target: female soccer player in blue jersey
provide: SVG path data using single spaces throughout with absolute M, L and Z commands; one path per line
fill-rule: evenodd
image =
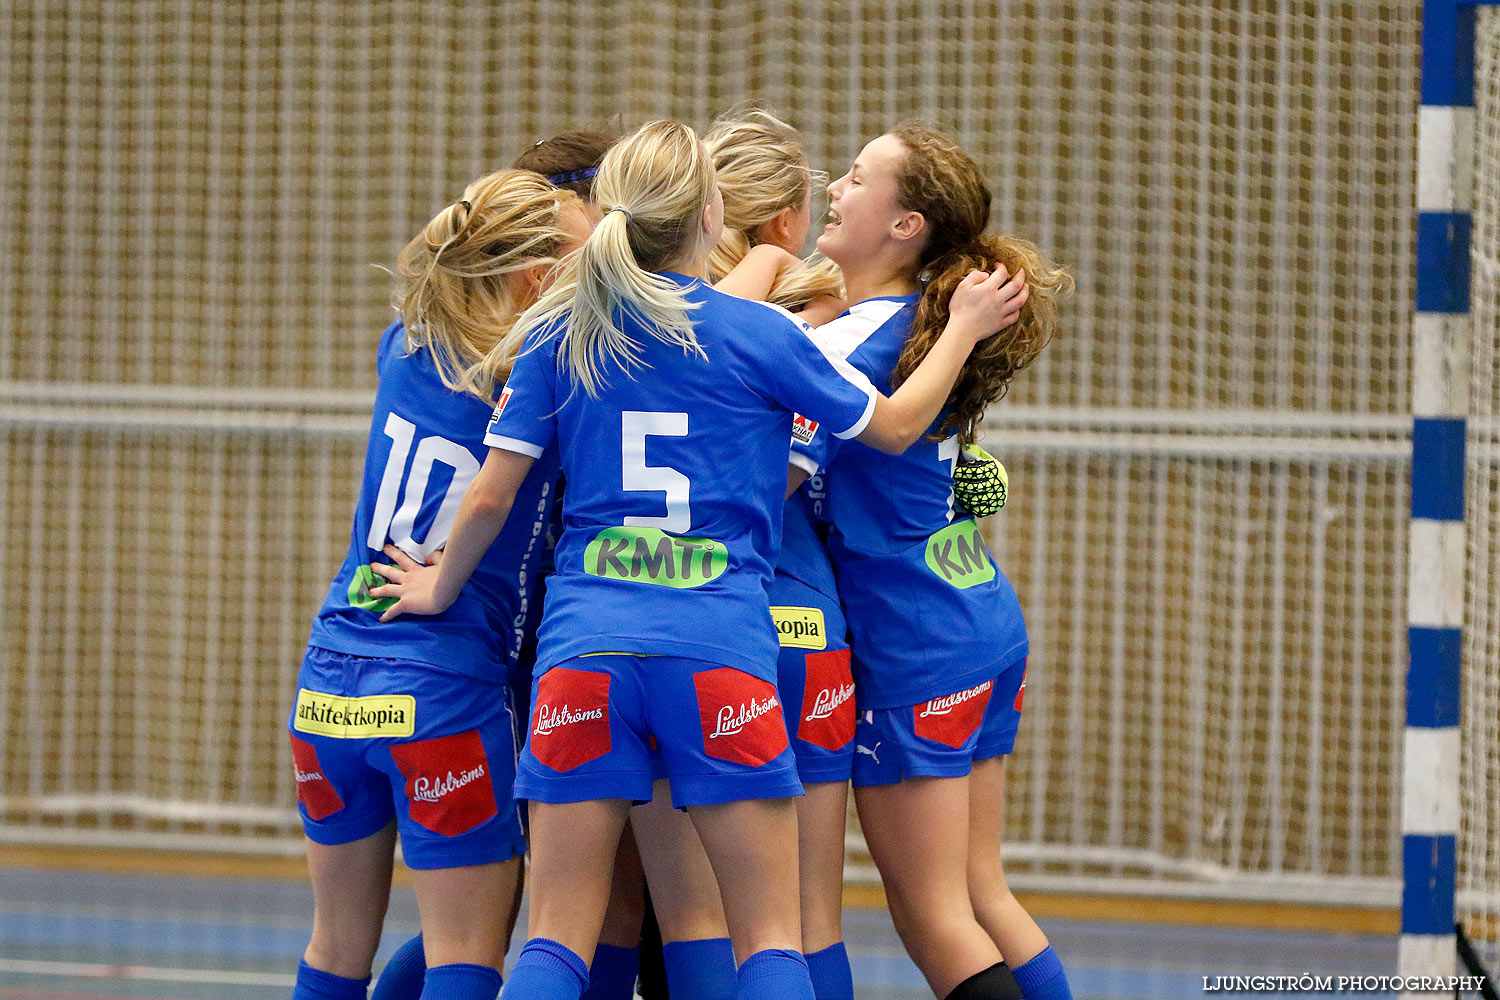
M 488 354 L 517 314 L 537 297 L 551 266 L 590 232 L 580 201 L 529 171 L 502 171 L 478 179 L 434 218 L 397 258 L 399 319 L 382 335 L 377 356 L 379 381 L 361 491 L 348 552 L 313 625 L 289 728 L 315 902 L 314 928 L 293 992 L 295 1000 L 363 1000 L 386 909 L 397 829 L 416 888 L 429 967 L 422 997 L 493 998 L 500 984 L 507 916 L 524 846 L 511 793 L 515 757 L 504 690 L 511 629 L 549 510 L 557 460 L 547 455 L 530 468 L 517 490 L 517 517 L 476 565 L 468 588 L 439 616 L 381 625 L 379 616 L 391 602 L 372 595 L 371 564 L 388 545 L 422 561 L 436 556 L 445 542 L 460 500 L 484 458 L 482 423 L 495 398 L 485 379 L 466 379 L 465 370 Z
M 505 997 L 574 1000 L 583 991 L 609 888 L 610 864 L 629 805 L 652 797 L 652 744 L 665 759 L 674 803 L 688 809 L 717 874 L 746 1000 L 812 997 L 798 921 L 795 814 L 790 797 L 801 792 L 774 684 L 778 645 L 765 594 L 778 538 L 793 410 L 841 434 L 899 453 L 914 441 L 936 416 L 969 350 L 997 329 L 1016 290 L 1001 271 L 968 275 L 954 294 L 946 329 L 900 391 L 889 398 L 769 307 L 717 293 L 702 283 L 706 255 L 721 233 L 722 208 L 710 159 L 690 128 L 653 121 L 610 150 L 595 181 L 605 219 L 563 268 L 557 284 L 516 326 L 526 343 L 491 419 L 489 456 L 466 494 L 441 564 L 427 568 L 394 547 L 375 596 L 399 598 L 383 617 L 448 609 L 509 513 L 534 459 L 556 441 L 568 482 L 563 531 L 542 625 L 534 705 L 515 791 L 530 801 L 532 836 L 531 934 L 505 987 Z
M 841 929 L 843 873 L 848 787 L 854 750 L 855 705 L 846 630 L 818 514 L 825 498 L 821 476 L 814 476 L 787 499 L 783 512 L 782 547 L 768 594 L 779 635 L 778 689 L 805 796 L 797 800 L 802 938 L 817 1000 L 853 1000 L 852 975 Z M 813 319 L 844 292 L 838 269 L 821 257 L 808 264 L 797 257 L 809 229 L 811 184 L 814 180 L 797 130 L 762 110 L 721 118 L 707 133 L 704 141 L 714 160 L 725 207 L 724 232 L 708 263 L 716 288 L 768 300 Z M 808 423 L 796 423 L 793 433 L 807 435 Z M 843 307 L 840 301 L 824 318 L 829 318 Z
M 1027 649 L 1026 632 L 1014 591 L 992 561 L 973 516 L 955 506 L 951 476 L 987 405 L 1002 396 L 1014 374 L 1034 361 L 1055 327 L 1054 299 L 1071 281 L 1022 240 L 985 237 L 991 198 L 978 167 L 948 139 L 919 125 L 904 125 L 866 145 L 848 173 L 829 186 L 830 217 L 817 246 L 842 268 L 852 308 L 819 331 L 880 388 L 899 387 L 923 357 L 947 319 L 951 296 L 972 269 L 998 261 L 1025 273 L 1032 294 L 1019 322 L 972 353 L 940 415 L 923 439 L 897 456 L 816 435 L 807 460 L 827 468 L 831 529 L 828 541 L 851 634 L 860 714 L 853 779 L 862 828 L 883 878 L 897 930 L 937 996 L 965 1000 L 1023 996 L 1037 1000 L 1069 996 L 1066 978 L 1045 937 L 1007 888 L 999 857 L 1006 755 L 1012 750 L 1019 718 Z

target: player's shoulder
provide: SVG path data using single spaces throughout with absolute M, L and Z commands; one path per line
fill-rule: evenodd
M 789 335 L 801 331 L 802 327 L 794 315 L 783 308 L 769 303 L 733 296 L 704 285 L 699 301 L 706 316 L 726 322 L 735 328 L 753 327 Z
M 878 349 L 894 340 L 897 344 L 904 343 L 918 296 L 909 296 L 872 298 L 856 303 L 839 316 L 816 329 L 816 334 L 823 342 L 846 358 Z

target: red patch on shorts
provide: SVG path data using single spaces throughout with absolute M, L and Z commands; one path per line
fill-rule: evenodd
M 1023 704 L 1026 688 L 1026 673 L 1027 667 L 1023 665 L 1023 674 L 1020 685 L 1014 700 L 1014 710 L 1018 713 L 1022 711 Z
M 453 836 L 464 833 L 497 815 L 498 811 L 489 763 L 478 730 L 448 736 L 391 746 L 390 751 L 397 766 L 407 780 L 405 789 L 409 814 L 414 821 L 440 835 Z
M 607 754 L 611 749 L 609 701 L 610 674 L 605 673 L 553 667 L 538 680 L 538 692 L 530 723 L 529 748 L 539 762 L 557 771 L 567 771 Z
M 800 740 L 833 751 L 844 747 L 855 737 L 856 719 L 850 649 L 828 651 L 809 652 L 805 655 L 806 675 L 802 704 L 802 714 L 798 724 L 797 735 Z
M 979 685 L 913 706 L 915 735 L 958 749 L 974 735 L 981 723 L 994 686 L 994 680 L 987 680 Z
M 712 757 L 754 767 L 760 766 L 775 758 L 788 748 L 789 742 L 775 685 L 737 669 L 722 667 L 694 674 L 705 752 Z
M 290 735 L 298 800 L 312 820 L 319 821 L 344 808 L 344 803 L 331 782 L 324 776 L 314 745 Z

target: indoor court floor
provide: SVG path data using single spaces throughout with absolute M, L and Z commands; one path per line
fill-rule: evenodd
M 289 996 L 296 962 L 307 940 L 311 914 L 310 889 L 290 879 L 228 879 L 156 874 L 129 874 L 0 867 L 0 1000 L 106 1000 L 110 998 L 270 1000 Z M 1171 1000 L 1206 997 L 1204 977 L 1243 975 L 1389 975 L 1395 970 L 1396 942 L 1393 936 L 1049 919 L 1041 921 L 1063 959 L 1078 1000 Z M 931 996 L 901 948 L 885 910 L 851 909 L 846 912 L 846 934 L 860 1000 L 917 1000 Z M 395 891 L 378 964 L 417 927 L 415 904 L 408 889 Z M 1332 996 L 1324 993 L 1296 993 L 1300 997 Z

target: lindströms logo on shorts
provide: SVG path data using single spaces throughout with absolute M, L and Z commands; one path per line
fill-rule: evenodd
M 790 745 L 775 685 L 735 668 L 722 667 L 695 673 L 694 679 L 705 751 L 711 757 L 755 767 L 761 766 L 781 754 Z
M 568 771 L 609 753 L 611 749 L 609 710 L 610 674 L 558 667 L 548 670 L 537 682 L 537 695 L 531 718 L 529 745 L 532 754 L 539 762 L 556 771 Z
M 388 582 L 374 573 L 370 564 L 356 566 L 347 589 L 347 598 L 351 606 L 380 614 L 396 603 L 397 599 L 389 597 L 377 598 L 368 592 L 373 588 L 378 588 Z
M 389 752 L 406 781 L 407 808 L 412 819 L 427 829 L 444 836 L 457 836 L 498 815 L 498 806 L 486 752 L 478 731 L 472 731 L 409 743 L 392 745 Z
M 994 686 L 993 680 L 988 680 L 976 686 L 931 700 L 927 703 L 914 706 L 914 730 L 918 736 L 959 749 L 974 735 L 982 721 Z
M 805 655 L 806 672 L 802 705 L 803 714 L 798 724 L 797 738 L 831 751 L 843 749 L 855 736 L 856 720 L 850 649 L 809 653 Z
M 1026 690 L 1026 673 L 1027 667 L 1023 665 L 1023 673 L 1020 685 L 1014 700 L 1014 710 L 1019 713 L 1023 710 L 1023 702 Z
M 958 589 L 965 589 L 994 580 L 996 573 L 976 520 L 968 519 L 950 525 L 932 535 L 926 545 L 925 560 L 929 568 L 941 578 Z
M 671 536 L 657 528 L 622 527 L 603 528 L 588 545 L 584 553 L 585 571 L 597 577 L 647 583 L 681 589 L 701 586 L 721 576 L 728 566 L 727 545 L 712 539 Z
M 310 819 L 319 821 L 344 808 L 344 803 L 332 784 L 325 776 L 313 745 L 289 734 L 293 756 L 298 800 Z
M 409 738 L 415 733 L 415 697 L 408 695 L 384 695 L 353 698 L 332 695 L 301 688 L 298 694 L 293 726 L 297 731 L 336 738 Z
M 820 423 L 797 413 L 794 418 L 792 437 L 796 441 L 803 444 L 809 444 L 814 440 Z
M 778 633 L 780 646 L 786 647 L 821 650 L 827 647 L 826 625 L 823 611 L 818 608 L 786 606 L 770 608 L 770 612 Z

